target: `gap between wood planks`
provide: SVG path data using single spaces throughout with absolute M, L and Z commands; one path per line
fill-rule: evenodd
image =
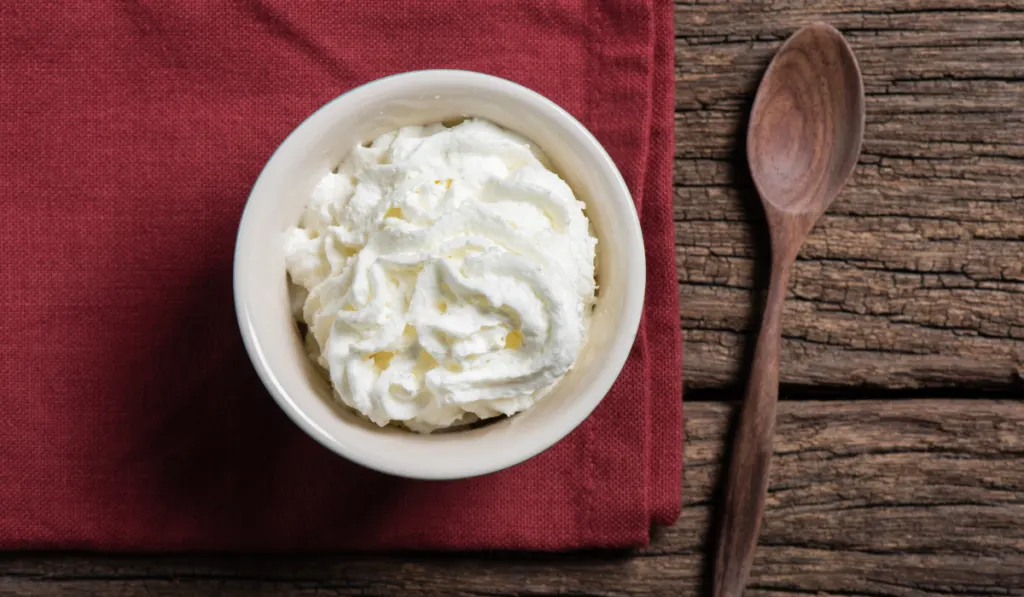
M 809 387 L 803 386 L 781 385 L 780 390 L 780 400 L 802 401 L 883 400 L 890 400 L 894 401 L 932 399 L 951 400 L 1024 400 L 1020 391 L 1003 387 L 971 387 L 925 389 L 850 388 L 843 386 L 826 387 L 822 386 Z M 745 387 L 739 383 L 731 386 L 719 388 L 697 388 L 684 390 L 684 399 L 687 403 L 700 402 L 739 402 L 744 396 Z

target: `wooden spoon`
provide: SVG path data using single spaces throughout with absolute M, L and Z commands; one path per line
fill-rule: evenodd
M 747 141 L 748 162 L 769 223 L 772 249 L 772 274 L 747 392 L 742 408 L 726 484 L 724 512 L 715 565 L 715 597 L 739 597 L 743 593 L 757 543 L 768 484 L 778 392 L 781 321 L 789 278 L 797 255 L 812 227 L 842 190 L 859 157 L 864 124 L 863 83 L 855 57 L 839 31 L 820 22 L 801 29 L 784 44 L 765 73 L 753 106 Z

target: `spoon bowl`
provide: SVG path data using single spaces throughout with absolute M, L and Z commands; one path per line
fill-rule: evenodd
M 792 214 L 809 214 L 816 220 L 839 194 L 852 171 L 859 156 L 864 124 L 864 106 L 862 77 L 855 58 L 844 37 L 830 25 L 818 23 L 806 27 L 790 38 L 778 52 L 765 74 L 753 105 L 747 142 L 748 161 L 755 185 L 766 207 Z

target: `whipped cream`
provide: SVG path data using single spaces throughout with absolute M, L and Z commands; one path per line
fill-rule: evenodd
M 311 357 L 326 370 L 339 400 L 381 426 L 398 421 L 414 431 L 424 432 L 501 415 L 511 415 L 534 404 L 572 366 L 584 342 L 595 295 L 595 240 L 580 202 L 562 179 L 545 166 L 546 158 L 526 140 L 487 121 L 473 119 L 449 128 L 441 124 L 405 127 L 354 148 L 342 164 L 318 183 L 297 227 L 287 231 L 286 260 L 298 317 L 308 326 L 306 345 Z

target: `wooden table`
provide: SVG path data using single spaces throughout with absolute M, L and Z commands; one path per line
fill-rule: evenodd
M 753 307 L 764 282 L 766 253 L 757 204 L 744 170 L 742 140 L 753 91 L 773 51 L 796 27 L 822 18 L 846 32 L 865 72 L 868 116 L 864 152 L 852 185 L 823 221 L 801 256 L 786 318 L 782 379 L 784 386 L 766 521 L 748 595 L 866 596 L 1024 595 L 1024 255 L 1024 2 L 1001 0 L 861 1 L 791 0 L 784 2 L 681 0 L 677 3 L 677 112 L 676 215 L 682 322 L 686 339 L 687 433 L 683 515 L 674 527 L 657 532 L 651 547 L 637 553 L 513 554 L 350 556 L 134 556 L 6 554 L 0 557 L 0 595 L 397 595 L 410 596 L 697 595 L 708 591 L 705 553 L 725 437 L 744 370 Z

